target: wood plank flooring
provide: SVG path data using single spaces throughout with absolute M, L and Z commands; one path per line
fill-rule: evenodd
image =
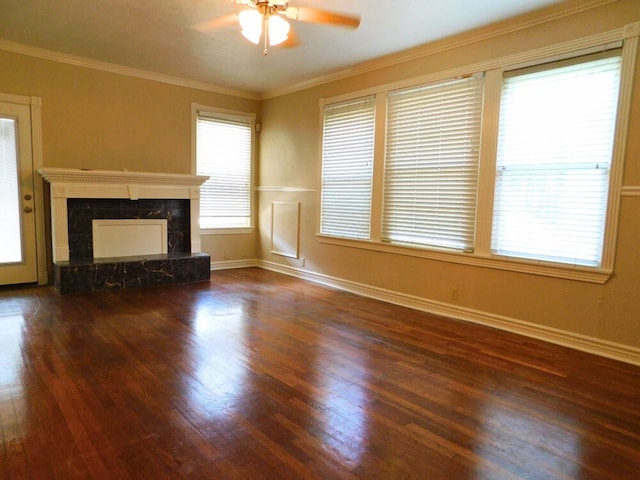
M 640 368 L 472 324 L 442 318 L 341 292 L 259 268 L 213 272 L 211 283 L 60 297 L 51 287 L 0 289 L 0 479 L 368 479 L 640 479 Z

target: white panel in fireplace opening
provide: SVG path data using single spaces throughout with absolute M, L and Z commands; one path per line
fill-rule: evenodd
M 163 254 L 167 254 L 167 219 L 116 219 L 112 220 L 102 219 L 92 220 L 93 232 L 93 258 L 103 258 Z

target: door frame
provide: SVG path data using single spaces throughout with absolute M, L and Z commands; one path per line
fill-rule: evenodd
M 45 285 L 49 283 L 46 241 L 44 189 L 44 183 L 38 172 L 43 166 L 41 113 L 42 109 L 42 99 L 39 97 L 9 94 L 0 92 L 0 102 L 29 106 L 30 110 L 31 132 L 32 164 L 32 168 L 34 195 L 34 208 L 36 227 L 36 245 L 37 279 L 38 285 Z

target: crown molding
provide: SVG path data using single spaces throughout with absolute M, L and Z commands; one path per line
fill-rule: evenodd
M 281 96 L 332 82 L 382 69 L 461 47 L 519 31 L 524 30 L 619 1 L 617 0 L 574 0 L 562 4 L 546 8 L 539 11 L 523 15 L 515 19 L 509 19 L 490 25 L 479 28 L 441 40 L 436 41 L 398 53 L 389 55 L 342 70 L 301 82 L 279 89 L 263 92 L 261 96 L 262 100 Z
M 523 15 L 516 20 L 510 19 L 418 47 L 382 57 L 325 75 L 277 89 L 259 93 L 240 89 L 230 88 L 208 83 L 110 63 L 4 40 L 0 40 L 0 50 L 34 57 L 71 65 L 178 86 L 254 100 L 263 100 L 280 96 L 339 80 L 397 65 L 431 55 L 515 32 L 553 21 L 616 2 L 617 0 L 573 0 L 562 4 L 546 8 L 540 11 Z
M 210 92 L 255 100 L 261 100 L 260 95 L 249 91 L 224 87 L 213 84 L 134 68 L 63 53 L 0 39 L 0 50 L 34 57 L 80 67 L 152 81 Z

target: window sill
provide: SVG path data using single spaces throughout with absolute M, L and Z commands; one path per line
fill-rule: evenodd
M 445 250 L 432 249 L 395 245 L 374 241 L 347 239 L 316 234 L 318 241 L 322 243 L 415 257 L 433 260 L 523 273 L 600 284 L 604 284 L 612 277 L 612 272 L 594 268 L 568 265 L 547 262 L 522 260 L 504 257 L 492 256 L 481 256 L 477 254 Z
M 254 232 L 254 227 L 239 227 L 235 228 L 200 228 L 200 236 L 213 235 L 250 234 Z

